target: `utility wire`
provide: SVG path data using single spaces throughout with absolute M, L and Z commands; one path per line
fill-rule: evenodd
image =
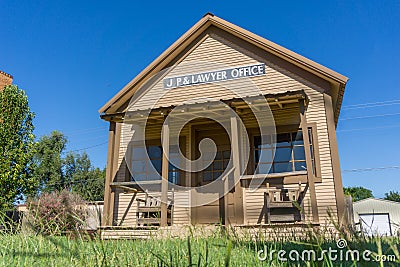
M 342 109 L 356 109 L 369 108 L 385 106 L 396 105 L 400 104 L 400 99 L 396 100 L 382 101 L 378 102 L 364 103 L 343 106 Z
M 373 118 L 381 117 L 394 116 L 400 115 L 400 113 L 387 113 L 385 114 L 372 115 L 366 116 L 353 117 L 347 118 L 343 118 L 339 119 L 339 121 L 350 120 L 360 119 Z
M 376 171 L 389 170 L 400 169 L 400 166 L 384 166 L 386 167 L 382 167 L 364 168 L 352 169 L 342 170 L 342 172 L 363 172 Z
M 95 145 L 79 149 L 71 150 L 67 152 L 75 152 L 89 149 L 101 146 L 106 144 L 109 142 L 105 142 Z
M 396 125 L 380 126 L 375 127 L 359 128 L 348 129 L 340 130 L 335 131 L 337 132 L 345 132 L 362 131 L 371 130 L 380 129 L 384 129 L 400 127 L 400 124 L 394 124 Z

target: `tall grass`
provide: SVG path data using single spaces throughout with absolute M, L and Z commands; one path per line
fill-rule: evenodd
M 348 247 L 352 249 L 369 249 L 376 255 L 383 255 L 396 254 L 397 262 L 378 262 L 334 261 L 326 257 L 321 261 L 309 261 L 287 262 L 279 260 L 276 253 L 273 258 L 262 261 L 258 260 L 257 251 L 266 247 L 268 251 L 284 249 L 286 251 L 312 249 L 316 251 L 321 251 L 330 247 L 336 248 L 336 243 L 332 240 L 313 243 L 308 240 L 291 242 L 287 241 L 275 241 L 237 239 L 230 235 L 215 235 L 207 237 L 200 237 L 190 236 L 185 239 L 181 238 L 138 240 L 89 240 L 77 237 L 73 239 L 63 236 L 49 236 L 3 233 L 0 237 L 0 266 L 267 266 L 383 266 L 399 266 L 399 238 L 366 238 L 362 240 L 348 242 Z
M 205 237 L 200 234 L 202 230 L 198 227 L 189 228 L 189 236 L 180 238 L 151 238 L 147 240 L 101 240 L 97 237 L 91 240 L 82 235 L 75 235 L 75 237 L 42 235 L 37 232 L 22 232 L 16 225 L 8 224 L 2 231 L 0 235 L 0 266 L 141 266 L 400 266 L 400 237 L 370 237 L 342 232 L 338 234 L 347 239 L 347 249 L 370 250 L 374 256 L 385 255 L 395 255 L 397 261 L 387 262 L 376 262 L 332 260 L 325 255 L 322 260 L 314 261 L 281 261 L 276 252 L 271 257 L 262 262 L 258 257 L 258 250 L 274 251 L 283 250 L 288 253 L 292 250 L 301 251 L 311 249 L 319 253 L 330 248 L 337 249 L 335 236 L 330 237 L 319 231 L 308 231 L 308 234 L 300 237 L 294 233 L 284 239 L 273 239 L 265 234 L 265 229 L 238 230 L 234 228 L 217 227 L 211 234 Z

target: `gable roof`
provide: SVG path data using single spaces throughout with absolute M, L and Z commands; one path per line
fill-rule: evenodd
M 360 204 L 366 202 L 374 202 L 385 203 L 389 204 L 400 205 L 400 202 L 391 201 L 391 200 L 382 199 L 371 197 L 369 198 L 364 199 L 357 201 L 356 201 L 352 204 L 355 205 Z
M 335 121 L 337 121 L 342 101 L 345 86 L 348 80 L 348 78 L 332 70 L 317 63 L 298 54 L 259 36 L 211 14 L 209 12 L 176 41 L 124 87 L 98 111 L 102 114 L 112 114 L 117 112 L 121 112 L 120 108 L 127 102 L 147 79 L 164 68 L 181 52 L 206 30 L 211 26 L 219 28 L 256 46 L 314 74 L 335 85 L 338 89 L 338 93 L 336 97 L 334 115 L 335 113 Z

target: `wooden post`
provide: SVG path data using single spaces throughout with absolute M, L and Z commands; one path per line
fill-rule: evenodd
M 324 94 L 324 99 L 326 115 L 328 132 L 330 148 L 332 167 L 334 182 L 336 199 L 337 209 L 339 224 L 343 225 L 344 224 L 348 224 L 351 222 L 347 222 L 344 217 L 345 209 L 345 198 L 344 196 L 342 180 L 338 148 L 336 134 L 336 130 L 333 111 L 333 107 L 332 100 L 331 96 Z
M 231 153 L 233 164 L 234 171 L 233 172 L 235 185 L 234 200 L 234 206 L 235 212 L 236 224 L 243 224 L 244 222 L 243 196 L 243 191 L 240 182 L 241 169 L 240 162 L 240 153 L 239 146 L 240 142 L 239 137 L 239 130 L 238 125 L 237 118 L 236 114 L 231 113 L 231 133 Z M 225 192 L 225 201 L 228 202 L 228 192 Z M 225 217 L 228 218 L 227 209 L 225 212 Z
M 314 178 L 313 167 L 311 156 L 310 147 L 309 136 L 307 122 L 305 112 L 305 104 L 304 99 L 299 100 L 300 117 L 301 129 L 302 129 L 304 146 L 306 160 L 307 172 L 307 177 L 309 186 L 312 211 L 313 220 L 314 224 L 319 222 L 319 217 L 317 203 Z
M 110 185 L 112 181 L 113 177 L 113 168 L 114 156 L 115 142 L 115 138 L 116 122 L 110 121 L 109 129 L 108 146 L 107 162 L 106 169 L 105 189 L 104 196 L 104 206 L 102 222 L 102 226 L 111 226 L 113 217 L 113 203 L 112 190 Z
M 169 163 L 168 159 L 169 153 L 169 130 L 168 119 L 166 116 L 165 119 L 164 124 L 162 130 L 163 135 L 161 136 L 163 137 L 162 144 L 163 149 L 162 166 L 162 172 L 161 195 L 161 219 L 160 226 L 163 227 L 167 226 L 167 213 L 168 205 L 167 207 L 168 197 L 168 169 Z
M 270 198 L 269 183 L 267 183 L 266 186 L 267 188 L 265 193 L 264 194 L 264 198 L 265 216 L 265 222 L 266 224 L 270 224 L 270 217 L 271 219 L 270 212 L 270 206 L 269 208 Z

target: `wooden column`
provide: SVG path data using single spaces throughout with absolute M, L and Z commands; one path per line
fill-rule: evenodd
M 113 218 L 113 206 L 114 199 L 111 187 L 110 185 L 113 179 L 113 172 L 114 154 L 115 144 L 116 122 L 110 121 L 109 129 L 108 144 L 108 149 L 106 169 L 105 189 L 104 196 L 104 205 L 102 222 L 102 226 L 111 226 Z
M 244 224 L 243 196 L 243 191 L 240 182 L 241 169 L 240 160 L 240 151 L 239 146 L 240 148 L 239 132 L 238 123 L 236 114 L 232 114 L 231 117 L 231 153 L 233 164 L 234 172 L 233 170 L 234 177 L 234 181 L 238 183 L 235 184 L 234 201 L 234 206 L 235 212 L 236 224 Z M 225 199 L 226 204 L 228 200 L 227 197 L 228 193 L 226 191 Z M 226 220 L 228 220 L 228 214 L 226 209 L 225 214 Z
M 169 163 L 168 159 L 169 153 L 169 130 L 168 119 L 169 118 L 165 117 L 164 126 L 163 124 L 162 133 L 162 138 L 163 136 L 162 143 L 163 150 L 162 165 L 162 171 L 161 194 L 161 219 L 160 226 L 163 227 L 167 226 L 167 213 L 168 191 L 168 169 Z
M 344 196 L 342 180 L 340 164 L 336 134 L 336 128 L 334 118 L 332 99 L 330 95 L 324 94 L 324 98 L 326 114 L 328 132 L 331 158 L 333 175 L 337 208 L 338 218 L 340 224 L 347 223 L 351 223 L 345 221 L 344 217 L 345 211 L 345 196 Z
M 194 175 L 192 174 L 192 170 L 191 165 L 189 162 L 187 167 L 186 165 L 186 167 L 189 171 L 186 172 L 187 179 L 187 183 L 186 186 L 190 188 L 189 193 L 189 209 L 188 213 L 189 219 L 189 224 L 194 225 L 195 211 L 192 204 L 194 204 L 193 194 L 192 193 L 193 189 L 190 187 L 195 184 L 193 181 Z M 194 130 L 192 125 L 189 125 L 189 132 L 186 144 L 188 152 L 187 159 L 192 160 L 196 157 L 194 157 L 195 143 L 195 137 Z
M 309 135 L 306 117 L 305 110 L 305 104 L 304 99 L 299 100 L 300 117 L 301 129 L 302 129 L 304 146 L 306 160 L 307 172 L 308 187 L 309 187 L 312 211 L 313 223 L 319 223 L 319 218 L 317 202 L 314 177 L 312 160 L 311 157 Z

